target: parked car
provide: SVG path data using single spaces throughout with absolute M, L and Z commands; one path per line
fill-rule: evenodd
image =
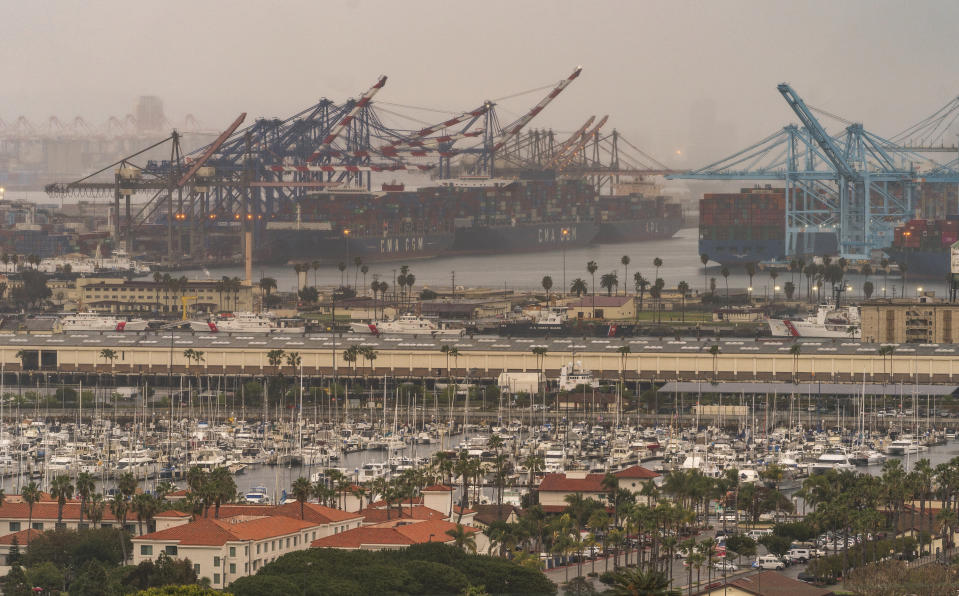
M 737 570 L 736 564 L 731 561 L 723 559 L 718 561 L 713 564 L 714 569 L 721 572 L 732 572 Z

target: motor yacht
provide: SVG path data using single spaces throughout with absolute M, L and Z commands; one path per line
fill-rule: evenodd
M 133 319 L 129 320 L 100 314 L 92 312 L 78 312 L 63 317 L 60 322 L 62 330 L 66 332 L 77 331 L 142 331 L 147 329 L 148 321 L 141 319 Z
M 809 474 L 822 473 L 834 469 L 838 471 L 847 471 L 854 470 L 855 466 L 850 460 L 846 453 L 840 449 L 832 448 L 822 453 L 816 461 L 809 465 Z
M 599 382 L 594 378 L 591 370 L 585 368 L 580 360 L 574 362 L 570 362 L 562 366 L 560 371 L 559 388 L 562 391 L 571 391 L 580 386 L 595 388 L 599 387 Z

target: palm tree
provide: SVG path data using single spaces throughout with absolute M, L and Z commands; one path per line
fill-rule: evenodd
M 191 363 L 195 362 L 197 365 L 204 360 L 204 352 L 196 350 L 190 348 L 183 351 L 183 357 L 187 360 L 188 368 Z
M 776 280 L 779 274 L 776 269 L 771 268 L 769 271 L 769 275 L 771 282 L 773 290 L 773 302 L 775 302 L 776 292 Z
M 613 288 L 618 287 L 618 278 L 616 272 L 609 272 L 611 273 L 604 274 L 601 278 L 600 286 L 606 289 L 609 297 L 611 295 Z
M 280 349 L 272 349 L 267 354 L 267 359 L 270 366 L 274 367 L 277 375 L 281 374 L 280 373 L 280 367 L 283 362 L 284 358 L 286 354 L 284 350 Z
M 360 268 L 360 272 L 363 274 L 364 278 L 363 286 L 365 289 L 366 285 L 366 278 L 367 274 L 369 271 L 369 266 L 365 264 L 362 264 Z
M 63 509 L 67 500 L 73 498 L 74 488 L 68 475 L 58 475 L 52 479 L 50 486 L 50 493 L 52 497 L 56 499 L 58 504 L 57 525 L 58 528 L 62 527 L 62 521 Z
M 305 503 L 309 498 L 313 490 L 313 488 L 308 478 L 300 476 L 294 481 L 292 485 L 291 491 L 295 499 L 299 502 L 300 506 L 301 520 L 305 518 Z
M 158 506 L 156 499 L 152 495 L 144 493 L 134 495 L 131 500 L 130 505 L 137 517 L 138 529 L 138 534 L 143 536 L 143 523 L 145 519 L 148 523 L 148 532 L 149 530 L 149 522 L 157 512 Z
M 317 273 L 321 266 L 321 263 L 317 260 L 313 260 L 308 266 L 313 269 L 314 275 L 314 288 L 318 285 L 317 277 Z
M 477 549 L 475 537 L 473 532 L 467 532 L 463 525 L 458 523 L 455 528 L 452 528 L 446 531 L 446 534 L 453 538 L 454 544 L 457 548 L 461 548 L 476 555 Z
M 649 281 L 639 272 L 634 273 L 634 282 L 636 291 L 639 295 L 639 306 L 636 312 L 636 320 L 639 321 L 639 314 L 643 309 L 643 304 L 645 292 L 650 285 Z
M 618 596 L 681 596 L 681 590 L 670 588 L 670 581 L 663 572 L 653 570 L 645 571 L 639 568 L 627 568 L 623 567 L 613 572 L 612 581 L 609 586 L 609 590 L 603 593 Z
M 546 299 L 547 306 L 549 305 L 550 291 L 553 285 L 553 279 L 547 275 L 542 278 L 541 284 L 547 294 Z
M 681 298 L 682 306 L 682 321 L 685 322 L 685 302 L 689 292 L 690 288 L 688 283 L 684 281 L 680 281 L 677 287 Z
M 341 287 L 345 287 L 344 273 L 347 267 L 346 263 L 342 262 L 338 262 L 337 268 L 341 274 Z
M 707 292 L 708 285 L 707 280 L 708 269 L 707 265 L 709 260 L 709 255 L 703 252 L 700 256 L 700 259 L 703 265 L 704 269 L 704 296 Z
M 729 292 L 728 279 L 730 274 L 730 270 L 727 266 L 723 265 L 721 269 L 721 274 L 724 278 L 725 282 L 726 295 L 726 299 L 727 305 L 729 302 Z
M 575 278 L 572 282 L 570 286 L 570 293 L 574 294 L 579 298 L 584 294 L 588 292 L 588 288 L 587 284 L 584 279 L 579 278 Z
M 35 482 L 32 481 L 21 489 L 21 497 L 28 506 L 28 530 L 32 528 L 32 516 L 34 504 L 40 500 L 40 492 L 39 488 Z M 30 543 L 30 532 L 28 532 L 27 539 L 27 544 L 28 550 Z
M 96 527 L 102 520 L 105 505 L 102 494 L 94 493 L 90 497 L 86 507 L 86 513 L 93 527 Z
M 592 313 L 591 318 L 595 318 L 595 273 L 598 268 L 597 262 L 591 260 L 587 264 L 587 270 L 592 277 L 591 294 L 592 292 Z
M 631 261 L 630 257 L 627 255 L 623 255 L 621 258 L 621 263 L 624 267 L 624 279 L 628 280 L 628 267 Z M 626 288 L 624 283 L 624 295 L 626 295 Z
M 713 381 L 715 382 L 717 374 L 717 370 L 718 358 L 721 352 L 721 348 L 718 344 L 714 344 L 710 346 L 709 351 L 712 357 L 713 361 Z
M 99 352 L 99 357 L 105 360 L 109 360 L 111 365 L 112 370 L 115 359 L 119 357 L 119 353 L 115 350 L 108 348 L 104 348 Z
M 658 279 L 659 277 L 658 273 L 660 268 L 663 264 L 663 260 L 661 258 L 657 257 L 653 259 L 653 264 L 655 268 L 655 278 Z
M 209 474 L 207 485 L 209 496 L 213 501 L 215 516 L 218 520 L 219 512 L 222 503 L 231 501 L 235 499 L 237 494 L 237 487 L 233 476 L 226 467 L 216 467 Z

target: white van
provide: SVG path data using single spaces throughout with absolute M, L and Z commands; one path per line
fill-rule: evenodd
M 757 558 L 753 566 L 765 570 L 778 570 L 785 569 L 785 563 L 777 556 L 769 554 Z
M 813 551 L 807 548 L 791 548 L 785 556 L 792 562 L 806 563 L 814 556 Z

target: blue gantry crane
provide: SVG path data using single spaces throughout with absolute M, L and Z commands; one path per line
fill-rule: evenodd
M 670 176 L 677 179 L 783 181 L 786 195 L 786 222 L 784 254 L 788 257 L 833 252 L 851 261 L 869 259 L 874 251 L 888 247 L 892 241 L 894 228 L 914 216 L 918 185 L 922 183 L 959 182 L 959 172 L 954 164 L 940 164 L 916 150 L 888 140 L 865 129 L 861 124 L 851 123 L 839 134 L 830 136 L 813 113 L 814 109 L 806 103 L 791 86 L 783 82 L 777 88 L 801 122 L 801 126 L 789 125 L 756 143 L 730 156 L 696 170 Z

